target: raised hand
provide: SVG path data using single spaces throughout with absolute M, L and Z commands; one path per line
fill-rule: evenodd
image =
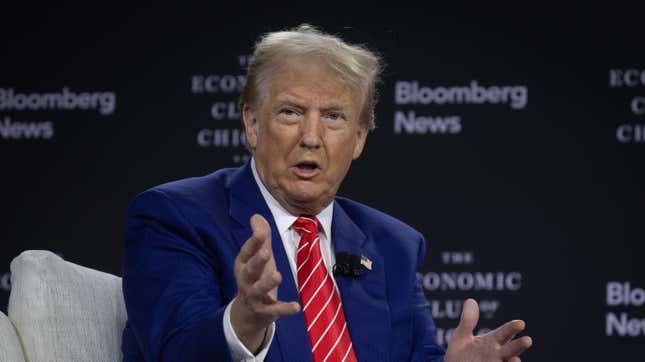
M 455 330 L 448 346 L 445 358 L 445 362 L 496 362 L 500 361 L 511 362 L 520 362 L 519 355 L 532 345 L 531 337 L 525 336 L 517 339 L 513 339 L 516 334 L 525 329 L 525 322 L 520 320 L 515 320 L 508 322 L 500 327 L 481 336 L 474 336 L 473 331 L 477 324 L 479 317 L 479 310 L 476 301 L 472 299 L 467 299 L 464 304 L 459 325 Z
M 268 222 L 261 216 L 256 214 L 251 217 L 250 222 L 253 234 L 244 244 L 235 260 L 234 271 L 238 289 L 237 294 L 231 305 L 231 323 L 236 334 L 249 351 L 256 353 L 262 345 L 267 329 L 271 323 L 282 316 L 294 314 L 300 311 L 300 305 L 296 302 L 282 302 L 277 300 L 277 290 L 282 278 L 280 273 L 276 268 L 271 245 L 271 231 Z

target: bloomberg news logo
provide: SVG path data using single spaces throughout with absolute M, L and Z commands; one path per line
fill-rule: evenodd
M 609 281 L 606 286 L 606 305 L 612 309 L 605 314 L 605 335 L 632 338 L 645 337 L 645 318 L 643 313 L 645 304 L 645 289 L 637 286 L 628 281 Z
M 473 80 L 467 85 L 430 86 L 421 84 L 416 80 L 400 80 L 395 82 L 394 88 L 395 106 L 407 106 L 406 109 L 397 109 L 394 113 L 394 134 L 446 134 L 450 135 L 459 134 L 464 127 L 461 115 L 455 114 L 428 114 L 424 107 L 429 106 L 439 106 L 456 104 L 461 105 L 471 105 L 494 104 L 506 105 L 513 110 L 522 110 L 528 105 L 528 87 L 523 85 L 482 85 L 477 80 Z
M 10 112 L 14 114 L 33 111 L 60 111 L 93 110 L 104 116 L 112 115 L 116 108 L 116 94 L 112 92 L 75 92 L 64 86 L 61 91 L 47 92 L 23 92 L 17 91 L 13 88 L 0 88 L 0 112 Z M 41 119 L 16 120 L 8 115 L 0 116 L 0 139 L 7 140 L 21 140 L 25 139 L 46 140 L 53 138 L 55 131 L 55 124 L 50 118 L 52 113 L 48 113 Z

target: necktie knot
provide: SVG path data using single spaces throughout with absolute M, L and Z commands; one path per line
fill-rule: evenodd
M 318 229 L 320 225 L 319 220 L 315 216 L 311 216 L 307 215 L 308 216 L 302 216 L 297 218 L 293 225 L 294 228 L 302 238 L 306 234 L 317 235 Z

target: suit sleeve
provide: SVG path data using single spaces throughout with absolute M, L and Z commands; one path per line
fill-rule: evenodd
M 444 350 L 438 343 L 436 337 L 436 328 L 430 313 L 429 303 L 425 296 L 419 275 L 415 275 L 412 300 L 412 307 L 414 311 L 413 324 L 413 348 L 412 361 L 422 361 L 443 362 Z M 426 251 L 426 243 L 424 238 L 420 234 L 419 250 L 417 260 L 417 270 L 421 265 L 425 259 Z
M 126 217 L 123 280 L 123 289 L 128 317 L 128 325 L 132 330 L 144 359 L 148 361 L 230 361 L 230 354 L 223 330 L 223 316 L 225 308 L 217 281 L 218 277 L 212 252 L 204 243 L 199 234 L 170 198 L 158 190 L 150 190 L 137 197 L 130 206 Z

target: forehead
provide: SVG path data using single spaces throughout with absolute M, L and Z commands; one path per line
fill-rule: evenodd
M 314 102 L 322 106 L 350 108 L 361 108 L 361 94 L 347 83 L 343 81 L 342 77 L 329 66 L 318 60 L 312 59 L 299 59 L 285 62 L 276 67 L 267 81 L 265 87 L 265 98 L 271 102 L 309 103 Z

